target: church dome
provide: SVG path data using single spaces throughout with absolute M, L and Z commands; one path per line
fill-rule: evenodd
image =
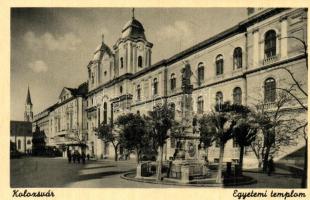
M 141 38 L 146 39 L 145 37 L 143 25 L 137 20 L 133 17 L 132 18 L 132 19 L 126 23 L 122 30 L 122 38 L 128 38 L 126 37 L 137 39 L 137 38 Z
M 104 43 L 104 39 L 102 39 L 102 43 L 97 47 L 94 53 L 94 56 L 92 60 L 95 61 L 100 61 L 98 60 L 102 59 L 103 56 L 106 52 L 110 57 L 112 54 L 112 52 L 110 48 Z M 103 35 L 102 38 L 104 37 Z

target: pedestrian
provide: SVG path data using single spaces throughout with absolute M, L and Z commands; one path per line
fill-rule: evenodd
M 72 155 L 71 156 L 71 152 L 68 147 L 67 152 L 68 163 L 71 163 Z
M 272 173 L 275 171 L 273 158 L 271 155 L 270 158 L 268 161 L 267 168 L 268 172 L 268 176 L 271 176 L 271 172 Z
M 77 160 L 77 162 L 80 163 L 81 156 L 79 152 L 77 150 L 77 156 L 76 154 Z
M 76 152 L 74 150 L 73 155 L 73 163 L 75 163 L 76 159 Z
M 85 164 L 85 162 L 86 156 L 84 150 L 82 153 L 82 163 Z
M 90 155 L 88 153 L 87 155 L 87 159 L 89 162 L 90 158 Z

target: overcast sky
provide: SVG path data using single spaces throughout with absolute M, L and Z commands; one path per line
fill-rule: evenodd
M 23 120 L 25 99 L 26 99 L 27 85 L 29 85 L 35 114 L 55 103 L 63 87 L 76 87 L 87 79 L 87 65 L 93 55 L 94 51 L 101 41 L 101 33 L 105 34 L 105 41 L 111 48 L 120 36 L 122 28 L 131 18 L 131 8 L 98 8 L 94 9 L 86 8 L 47 8 L 43 9 L 16 8 L 11 10 L 11 120 Z M 152 63 L 171 56 L 236 24 L 246 18 L 246 8 L 233 9 L 223 8 L 180 8 L 137 8 L 134 16 L 143 24 L 147 40 L 154 44 L 152 51 Z

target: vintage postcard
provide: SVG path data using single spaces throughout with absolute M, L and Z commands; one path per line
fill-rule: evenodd
M 136 3 L 130 4 L 75 3 L 71 5 L 67 2 L 51 4 L 24 1 L 6 5 L 3 14 L 3 58 L 5 62 L 2 77 L 5 100 L 1 119 L 2 143 L 6 149 L 0 153 L 7 168 L 1 168 L 1 176 L 7 178 L 1 183 L 5 199 L 164 199 L 310 199 L 308 190 L 308 153 L 308 4 L 258 4 L 248 5 L 230 4 L 193 6 L 189 3 L 181 6 L 176 3 L 144 5 Z

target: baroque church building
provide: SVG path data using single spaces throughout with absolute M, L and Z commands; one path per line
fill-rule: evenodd
M 87 67 L 88 80 L 77 88 L 66 88 L 62 91 L 58 102 L 35 116 L 33 124 L 45 129 L 49 140 L 49 145 L 62 146 L 67 145 L 75 149 L 77 142 L 69 139 L 68 135 L 75 135 L 87 144 L 87 150 L 89 154 L 98 158 L 109 157 L 113 158 L 114 152 L 111 144 L 102 142 L 93 130 L 101 123 L 107 123 L 123 113 L 130 112 L 145 114 L 156 105 L 166 99 L 175 110 L 177 121 L 181 116 L 182 95 L 181 80 L 181 72 L 186 62 L 190 64 L 193 75 L 190 80 L 193 85 L 193 113 L 198 117 L 211 111 L 216 103 L 227 101 L 248 106 L 262 105 L 272 113 L 276 107 L 277 88 L 289 88 L 293 83 L 289 74 L 281 68 L 285 67 L 292 71 L 297 80 L 301 82 L 303 89 L 307 92 L 307 79 L 306 56 L 302 51 L 303 47 L 299 40 L 307 42 L 307 10 L 300 8 L 248 8 L 248 18 L 222 32 L 170 57 L 153 64 L 151 61 L 153 44 L 147 40 L 142 23 L 137 20 L 134 15 L 124 26 L 119 38 L 111 48 L 105 43 L 103 35 L 101 44 L 96 48 Z M 229 140 L 225 148 L 224 161 L 238 161 L 239 155 L 239 148 L 234 140 Z M 285 108 L 287 116 L 293 116 L 301 120 L 307 120 L 307 114 L 297 102 L 293 102 Z M 296 135 L 296 145 L 284 147 L 274 159 L 281 159 L 291 153 L 303 148 L 305 144 L 302 138 Z M 175 138 L 169 138 L 164 148 L 164 158 L 169 159 L 173 155 L 176 144 Z M 215 142 L 208 150 L 208 159 L 217 163 L 219 155 L 219 145 Z M 257 165 L 257 160 L 252 152 L 248 149 L 245 155 L 245 165 L 249 167 Z M 296 96 L 307 106 L 307 98 L 296 92 Z M 122 154 L 124 150 L 121 146 L 118 153 Z

